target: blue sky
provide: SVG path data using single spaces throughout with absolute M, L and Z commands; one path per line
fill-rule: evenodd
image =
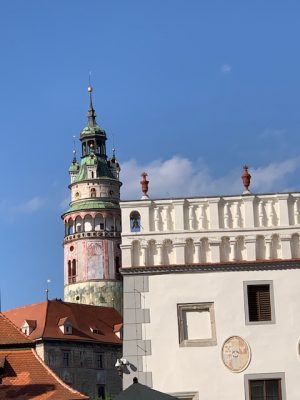
M 240 181 L 241 165 L 249 163 L 253 177 L 252 191 L 261 192 L 299 189 L 300 102 L 299 1 L 263 1 L 145 0 L 86 1 L 82 0 L 21 1 L 11 0 L 0 5 L 0 74 L 1 160 L 0 179 L 2 183 L 0 201 L 1 239 L 0 283 L 3 309 L 43 300 L 46 280 L 51 278 L 50 297 L 63 297 L 63 227 L 60 216 L 64 209 L 68 195 L 68 169 L 72 154 L 72 141 L 86 123 L 88 72 L 92 71 L 94 102 L 99 122 L 107 131 L 109 152 L 113 145 L 113 136 L 122 168 L 123 198 L 139 196 L 139 174 L 145 168 L 150 174 L 150 195 L 155 196 L 237 193 L 242 191 Z

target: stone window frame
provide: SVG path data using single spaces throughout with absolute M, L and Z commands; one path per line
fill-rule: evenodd
M 214 302 L 201 302 L 197 303 L 183 303 L 177 304 L 178 327 L 179 343 L 179 347 L 198 347 L 215 346 L 217 345 L 216 328 L 215 315 Z M 193 311 L 198 309 L 199 311 L 208 310 L 210 314 L 211 332 L 211 338 L 199 339 L 194 339 L 190 340 L 185 338 L 184 325 L 184 314 L 188 311 Z
M 252 280 L 250 281 L 243 281 L 244 302 L 245 320 L 245 324 L 248 325 L 257 325 L 274 324 L 276 323 L 275 314 L 274 288 L 273 281 L 274 280 Z M 271 320 L 267 321 L 250 321 L 249 318 L 248 297 L 248 293 L 247 288 L 252 285 L 254 286 L 257 285 L 269 285 L 270 289 L 270 294 L 271 316 Z
M 249 382 L 255 380 L 281 380 L 281 400 L 286 400 L 286 392 L 285 377 L 285 373 L 283 372 L 276 372 L 274 373 L 266 373 L 246 374 L 244 376 L 244 382 L 245 396 L 245 400 L 251 400 L 250 397 L 249 386 Z

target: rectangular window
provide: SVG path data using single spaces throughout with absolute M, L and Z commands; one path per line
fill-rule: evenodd
M 54 366 L 56 365 L 56 355 L 54 351 L 52 350 L 50 350 L 48 354 L 48 363 L 49 363 L 48 365 L 53 367 Z
M 196 303 L 192 304 L 177 304 L 179 335 L 179 343 L 181 347 L 196 346 L 210 346 L 217 345 L 214 310 L 214 303 Z
M 253 374 L 245 375 L 245 395 L 246 400 L 286 400 L 285 386 L 284 373 L 271 373 L 267 374 Z
M 273 289 L 273 285 L 272 281 L 252 281 L 250 282 L 244 282 L 244 292 L 245 308 L 246 324 L 256 324 L 275 323 L 274 308 Z
M 250 398 L 252 400 L 281 400 L 281 383 L 280 379 L 275 379 L 271 380 L 254 380 L 249 382 Z
M 97 369 L 102 369 L 104 368 L 103 363 L 103 354 L 101 353 L 96 353 L 95 360 L 95 365 Z
M 69 367 L 70 363 L 70 352 L 68 351 L 63 351 L 63 367 Z

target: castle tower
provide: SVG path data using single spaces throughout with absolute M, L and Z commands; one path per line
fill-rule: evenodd
M 64 301 L 115 307 L 118 311 L 122 311 L 122 284 L 119 270 L 121 263 L 120 239 L 121 233 L 121 219 L 119 203 L 120 197 L 119 165 L 116 159 L 114 149 L 112 158 L 108 159 L 106 152 L 106 132 L 97 124 L 95 111 L 93 107 L 92 94 L 92 87 L 89 85 L 90 105 L 88 112 L 88 125 L 80 132 L 80 139 L 82 152 L 81 161 L 77 162 L 75 149 L 73 160 L 69 169 L 71 197 L 70 207 L 62 216 L 65 226 L 64 249 Z

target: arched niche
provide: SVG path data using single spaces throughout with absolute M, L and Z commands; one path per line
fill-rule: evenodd
M 95 231 L 100 231 L 104 230 L 104 219 L 102 215 L 103 214 L 96 214 L 94 221 L 95 225 Z
M 72 218 L 71 217 L 68 221 L 68 227 L 67 231 L 68 235 L 74 234 L 74 222 Z
M 114 229 L 114 219 L 112 215 L 108 214 L 106 218 L 106 230 L 109 231 L 114 231 L 115 227 Z
M 141 217 L 139 212 L 137 211 L 132 211 L 130 214 L 130 231 L 133 232 L 140 232 L 141 230 Z
M 91 215 L 86 215 L 84 218 L 84 230 L 85 232 L 89 232 L 93 230 L 93 219 Z
M 79 216 L 77 216 L 75 220 L 75 232 L 78 233 L 83 232 L 83 221 L 81 217 Z

